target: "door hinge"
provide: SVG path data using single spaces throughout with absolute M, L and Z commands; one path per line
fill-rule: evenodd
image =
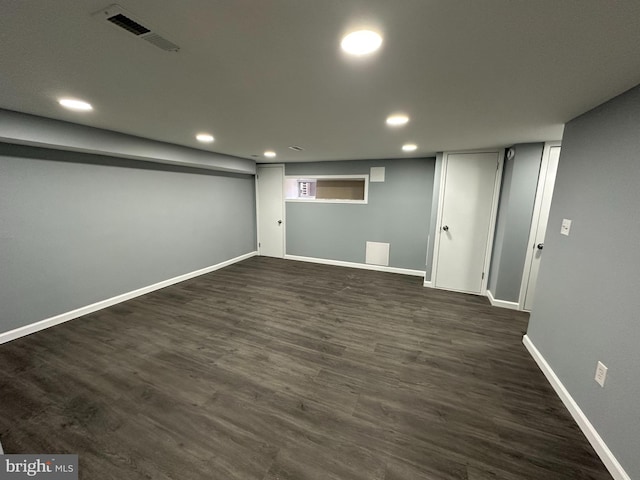
M 258 246 L 259 247 L 261 247 L 261 243 L 259 241 Z
M 484 279 L 485 275 L 485 274 L 483 271 L 482 274 L 481 279 Z

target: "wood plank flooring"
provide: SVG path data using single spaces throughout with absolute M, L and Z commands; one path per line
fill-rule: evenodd
M 79 453 L 81 479 L 160 479 L 365 480 L 612 479 L 521 343 L 528 315 L 490 306 L 485 298 L 423 288 L 421 278 L 258 257 L 0 346 L 0 439 L 6 453 Z

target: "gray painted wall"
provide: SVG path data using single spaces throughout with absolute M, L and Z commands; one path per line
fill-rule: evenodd
M 495 299 L 512 302 L 518 302 L 527 250 L 541 160 L 544 144 L 537 143 L 533 144 L 522 144 L 514 146 L 515 154 L 514 159 L 505 161 L 502 183 L 495 238 L 489 277 L 488 287 Z
M 536 300 L 529 324 L 528 335 L 597 430 L 631 478 L 640 479 L 640 273 L 640 86 L 567 123 L 565 131 L 536 295 Z M 602 389 L 593 379 L 598 359 L 609 368 L 606 387 Z M 570 236 L 560 235 L 562 218 L 572 219 Z
M 390 243 L 390 267 L 425 270 L 427 242 L 431 212 L 433 181 L 435 158 L 421 159 L 406 159 L 285 164 L 285 175 L 331 175 L 368 174 L 371 166 L 384 166 L 386 175 L 384 183 L 369 183 L 369 204 L 286 203 L 287 236 L 286 241 L 287 254 L 360 263 L 365 263 L 365 243 L 369 241 Z
M 0 143 L 0 333 L 183 274 L 206 267 L 256 250 L 254 176 L 221 173 L 82 154 Z

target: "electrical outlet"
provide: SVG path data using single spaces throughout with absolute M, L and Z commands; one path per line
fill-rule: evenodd
M 561 227 L 561 231 L 560 233 L 567 236 L 569 235 L 572 221 L 568 219 L 563 219 Z
M 595 381 L 602 387 L 604 387 L 605 382 L 608 369 L 602 362 L 598 361 L 595 376 Z

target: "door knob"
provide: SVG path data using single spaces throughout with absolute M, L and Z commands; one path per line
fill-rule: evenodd
M 540 243 L 536 245 L 537 249 L 542 250 L 544 246 L 544 244 L 542 243 Z
M 282 220 L 278 220 L 277 222 L 279 226 L 280 225 L 282 224 Z
M 446 225 L 442 227 L 442 230 L 446 232 L 449 230 L 449 227 Z

